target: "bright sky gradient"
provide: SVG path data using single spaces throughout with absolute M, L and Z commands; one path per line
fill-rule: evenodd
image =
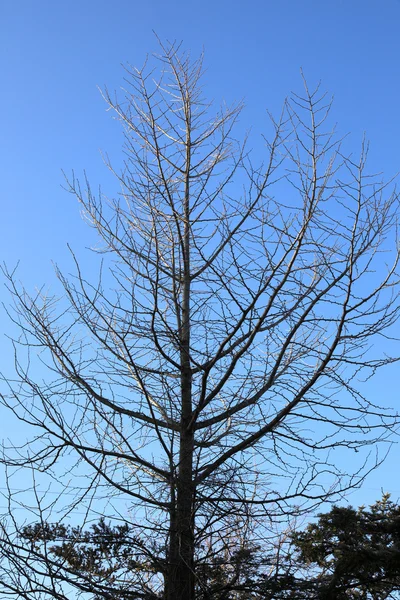
M 196 55 L 205 47 L 205 92 L 217 102 L 245 99 L 243 126 L 252 126 L 253 133 L 265 130 L 267 108 L 276 113 L 290 90 L 301 91 L 300 67 L 312 86 L 321 79 L 324 88 L 336 97 L 333 112 L 340 133 L 351 132 L 350 145 L 357 153 L 364 130 L 371 142 L 370 169 L 390 176 L 400 170 L 400 0 L 204 0 L 200 3 L 189 0 L 112 0 L 0 0 L 0 71 L 1 75 L 0 114 L 2 142 L 0 149 L 0 192 L 2 204 L 0 224 L 0 258 L 12 266 L 20 259 L 20 276 L 29 289 L 42 284 L 53 285 L 52 260 L 69 269 L 68 242 L 87 265 L 90 259 L 83 250 L 93 242 L 93 235 L 80 218 L 77 202 L 62 189 L 62 169 L 80 174 L 85 168 L 93 184 L 110 181 L 99 152 L 105 150 L 118 161 L 121 138 L 120 129 L 107 113 L 97 87 L 119 88 L 123 77 L 121 63 L 142 64 L 147 53 L 158 50 L 153 29 L 162 40 L 179 40 Z M 395 446 L 389 459 L 349 500 L 355 504 L 374 502 L 382 489 L 391 492 L 395 500 L 400 497 L 399 448 Z M 377 400 L 399 408 L 399 364 L 381 375 L 370 388 Z M 3 334 L 13 332 L 3 310 L 0 319 L 1 370 L 9 373 L 12 362 L 10 345 Z M 11 434 L 8 416 L 0 412 L 0 440 Z M 1 284 L 0 300 L 8 304 L 8 295 Z

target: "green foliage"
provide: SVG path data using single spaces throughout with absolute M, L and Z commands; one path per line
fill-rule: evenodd
M 131 527 L 125 523 L 121 525 L 111 525 L 102 517 L 97 523 L 93 523 L 89 528 L 73 527 L 58 523 L 53 524 L 45 523 L 38 523 L 24 527 L 21 533 L 23 538 L 28 541 L 33 549 L 44 550 L 52 559 L 70 570 L 70 573 L 94 584 L 93 589 L 97 589 L 98 585 L 106 584 L 110 591 L 110 598 L 120 599 L 124 598 L 129 599 L 136 597 L 129 593 L 129 583 L 143 573 L 156 573 L 163 570 L 163 566 L 159 563 L 160 548 L 145 542 L 133 532 Z M 103 590 L 101 594 L 95 594 L 94 599 L 108 597 Z M 149 593 L 149 598 L 157 597 Z M 144 593 L 143 598 L 147 597 Z
M 283 559 L 278 560 L 276 555 L 257 546 L 241 547 L 226 557 L 216 554 L 212 560 L 196 562 L 196 599 L 205 600 L 385 600 L 400 590 L 400 506 L 392 502 L 387 494 L 368 509 L 335 506 L 327 513 L 318 515 L 318 520 L 299 532 L 293 533 L 285 553 L 281 547 Z M 161 547 L 151 546 L 133 532 L 129 524 L 113 525 L 101 519 L 86 529 L 59 524 L 39 523 L 27 526 L 22 531 L 22 536 L 32 549 L 44 549 L 54 560 L 66 565 L 76 575 L 100 584 L 107 584 L 111 597 L 119 600 L 137 598 L 129 593 L 130 581 L 146 573 L 163 575 L 165 571 L 165 558 Z M 159 598 L 149 591 L 148 599 Z M 103 593 L 98 598 L 108 597 Z
M 361 599 L 384 600 L 400 589 L 400 506 L 391 501 L 386 493 L 382 498 L 368 509 L 361 507 L 357 510 L 351 507 L 334 506 L 330 512 L 318 515 L 318 522 L 309 525 L 303 532 L 294 533 L 293 538 L 297 566 L 305 569 L 306 574 L 317 591 L 313 597 L 323 600 Z

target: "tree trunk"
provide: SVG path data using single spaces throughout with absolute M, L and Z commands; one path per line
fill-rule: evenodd
M 181 355 L 182 359 L 181 398 L 182 405 L 179 456 L 179 462 L 176 489 L 176 499 L 171 516 L 171 529 L 169 545 L 169 557 L 167 570 L 166 593 L 166 600 L 195 600 L 194 560 L 194 495 L 195 489 L 193 479 L 193 466 L 194 434 L 191 426 L 192 410 L 192 378 L 187 341 L 183 346 Z
M 177 487 L 176 507 L 172 522 L 169 546 L 169 557 L 167 570 L 166 591 L 166 600 L 194 600 L 195 596 L 194 583 L 194 537 L 193 533 L 194 523 L 193 512 L 194 488 L 192 478 L 193 448 L 193 433 L 183 433 L 181 438 L 180 453 L 180 463 Z
M 195 600 L 194 553 L 194 500 L 195 490 L 193 478 L 193 467 L 194 435 L 192 423 L 192 369 L 190 357 L 190 335 L 191 331 L 190 312 L 191 279 L 190 264 L 190 181 L 189 177 L 191 166 L 191 112 L 189 104 L 185 102 L 186 134 L 186 164 L 185 187 L 183 206 L 184 225 L 183 240 L 183 265 L 182 298 L 180 320 L 180 354 L 181 376 L 181 412 L 179 448 L 179 459 L 176 495 L 175 523 L 170 536 L 169 559 L 166 587 L 166 600 Z

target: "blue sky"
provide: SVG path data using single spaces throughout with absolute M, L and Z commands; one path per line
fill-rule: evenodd
M 400 169 L 399 151 L 400 129 L 399 104 L 400 82 L 400 0 L 248 0 L 205 0 L 201 3 L 188 0 L 149 0 L 142 2 L 131 0 L 2 0 L 0 8 L 0 53 L 2 88 L 0 96 L 0 115 L 2 138 L 0 149 L 0 192 L 2 203 L 0 226 L 0 258 L 12 266 L 20 259 L 20 275 L 28 287 L 53 283 L 51 260 L 68 266 L 67 242 L 87 261 L 84 250 L 94 239 L 80 218 L 77 203 L 62 188 L 62 169 L 79 173 L 85 168 L 93 184 L 109 181 L 99 151 L 105 150 L 118 159 L 121 138 L 119 128 L 106 111 L 96 86 L 120 87 L 123 76 L 122 63 L 142 64 L 147 52 L 158 50 L 153 30 L 164 40 L 178 40 L 195 55 L 205 47 L 205 92 L 218 102 L 244 99 L 246 106 L 242 124 L 255 132 L 265 130 L 267 108 L 276 113 L 287 93 L 301 89 L 300 67 L 312 86 L 321 79 L 324 88 L 335 95 L 334 116 L 341 133 L 351 132 L 351 146 L 357 151 L 364 130 L 371 142 L 370 165 L 373 171 L 384 171 L 388 178 Z M 389 459 L 350 500 L 355 503 L 372 502 L 383 488 L 400 498 L 400 483 L 394 475 L 399 459 L 397 446 Z M 399 367 L 395 366 L 371 385 L 371 394 L 385 394 L 385 404 L 398 404 Z M 4 371 L 11 367 L 9 344 L 2 336 L 0 344 Z M 0 323 L 0 334 L 13 331 L 3 310 Z M 3 414 L 1 438 L 6 436 L 8 419 Z M 1 285 L 0 300 L 8 302 L 7 294 Z

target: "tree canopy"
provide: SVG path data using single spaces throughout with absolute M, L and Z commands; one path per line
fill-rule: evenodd
M 317 522 L 309 525 L 305 531 L 295 533 L 293 537 L 294 546 L 297 552 L 296 561 L 305 571 L 307 579 L 315 588 L 315 598 L 322 600 L 354 600 L 359 599 L 382 600 L 393 597 L 392 593 L 400 591 L 400 506 L 392 502 L 387 494 L 368 509 L 363 506 L 358 509 L 351 507 L 335 506 L 327 513 L 318 515 Z
M 95 250 L 102 255 L 99 277 L 87 273 L 73 252 L 74 276 L 55 269 L 64 296 L 26 292 L 12 271 L 5 271 L 16 309 L 9 313 L 20 330 L 14 342 L 16 379 L 5 377 L 2 404 L 35 432 L 27 443 L 4 448 L 3 459 L 8 475 L 25 469 L 33 478 L 32 498 L 23 502 L 8 479 L 8 516 L 1 525 L 0 588 L 4 597 L 70 599 L 71 589 L 85 597 L 190 600 L 215 593 L 209 569 L 215 565 L 231 565 L 221 574 L 228 597 L 244 584 L 239 558 L 271 536 L 285 519 L 310 512 L 314 507 L 360 484 L 371 465 L 348 468 L 345 455 L 387 439 L 399 418 L 364 395 L 359 381 L 396 359 L 386 348 L 400 312 L 398 217 L 399 199 L 395 189 L 367 169 L 368 144 L 363 143 L 359 156 L 347 155 L 330 121 L 331 102 L 318 88 L 308 88 L 286 100 L 279 118 L 270 117 L 262 156 L 253 156 L 245 141 L 234 138 L 242 105 L 216 107 L 206 100 L 202 87 L 203 57 L 193 61 L 178 45 L 162 45 L 154 69 L 150 58 L 142 69 L 128 67 L 122 98 L 105 90 L 104 98 L 124 129 L 124 161 L 119 168 L 107 162 L 117 184 L 114 198 L 93 190 L 88 180 L 70 176 L 68 184 L 99 239 Z M 121 540 L 99 556 L 90 539 L 100 532 Z M 114 548 L 130 548 L 122 570 L 115 574 Z M 16 502 L 32 512 L 31 526 L 17 520 Z M 53 480 L 57 500 L 50 500 L 36 481 Z M 65 538 L 65 550 L 53 551 L 57 536 Z M 88 550 L 70 543 L 82 534 Z M 75 495 L 68 504 L 62 492 Z
M 219 600 L 282 600 L 286 599 L 335 600 L 383 600 L 396 597 L 395 592 L 400 592 L 400 506 L 389 499 L 386 493 L 382 498 L 370 507 L 334 506 L 329 512 L 319 514 L 315 521 L 302 530 L 288 532 L 275 547 L 267 542 L 258 547 L 253 544 L 239 549 L 227 558 L 218 554 L 207 564 L 202 564 L 202 580 L 204 587 L 196 587 L 196 598 Z M 49 523 L 26 526 L 22 535 L 28 543 L 38 546 L 48 542 L 48 549 L 54 557 L 62 558 L 71 569 L 82 577 L 96 577 L 113 588 L 113 599 L 135 598 L 129 593 L 129 586 L 119 584 L 127 581 L 133 572 L 145 574 L 151 568 L 152 558 L 150 549 L 144 545 L 140 552 L 136 535 L 127 524 L 110 525 L 103 518 L 85 530 L 81 528 Z M 105 598 L 103 592 L 95 598 Z

